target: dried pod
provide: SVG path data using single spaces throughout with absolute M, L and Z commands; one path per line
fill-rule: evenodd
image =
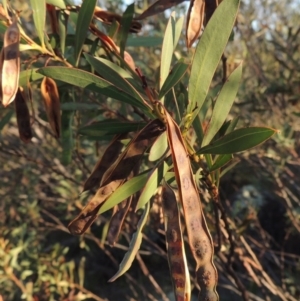
M 189 301 L 191 293 L 189 272 L 187 264 L 184 246 L 184 241 L 182 236 L 182 232 L 180 218 L 180 212 L 178 208 L 176 197 L 174 192 L 166 182 L 163 186 L 161 195 L 162 199 L 163 211 L 164 217 L 164 221 L 168 259 L 171 274 L 175 295 L 175 301 Z
M 17 122 L 19 134 L 21 140 L 26 143 L 30 142 L 33 136 L 32 135 L 31 127 L 30 122 L 30 116 L 28 107 L 21 87 L 20 87 L 16 95 L 15 100 L 15 106 Z
M 120 135 L 116 135 L 107 148 L 104 153 L 100 160 L 97 163 L 92 172 L 88 178 L 85 182 L 83 186 L 83 191 L 90 190 L 96 186 L 98 185 L 99 186 L 103 175 L 110 166 L 111 166 L 112 162 L 115 162 L 123 146 L 123 145 L 120 140 L 125 138 L 128 134 L 118 134 Z
M 196 278 L 201 290 L 198 301 L 215 301 L 219 300 L 216 288 L 218 278 L 217 271 L 213 262 L 213 243 L 205 219 L 202 209 L 201 202 L 195 182 L 188 154 L 179 127 L 167 111 L 165 111 L 167 124 L 167 133 L 169 145 L 171 149 L 172 159 L 174 166 L 175 177 L 178 186 L 180 199 L 183 208 L 189 243 L 194 258 L 196 262 Z
M 129 198 L 123 201 L 119 204 L 116 206 L 117 210 L 110 220 L 109 227 L 107 235 L 107 240 L 110 245 L 111 246 L 115 246 L 114 245 L 118 239 L 121 230 L 126 217 L 131 205 L 133 196 L 130 196 Z
M 56 138 L 60 138 L 61 126 L 60 105 L 59 95 L 58 91 L 57 86 L 54 80 L 48 77 L 44 77 L 44 78 L 41 84 L 41 93 L 44 100 L 44 103 L 47 116 L 50 126 Z
M 53 34 L 58 34 L 59 31 L 58 26 L 57 14 L 56 11 L 55 6 L 47 3 L 46 5 L 47 13 L 48 13 L 50 22 L 51 28 Z
M 107 240 L 110 245 L 113 246 L 118 239 L 121 230 L 126 217 L 131 207 L 131 210 L 134 206 L 135 207 L 137 199 L 137 194 L 134 196 L 132 195 L 125 200 L 120 203 L 116 206 L 115 205 L 116 210 L 113 215 L 110 221 L 107 236 Z M 139 164 L 134 165 L 134 166 L 130 175 L 127 179 L 129 179 L 137 175 L 139 170 L 140 166 Z
M 205 1 L 203 0 L 191 0 L 187 16 L 186 35 L 186 43 L 188 48 L 192 46 L 192 45 L 199 36 L 203 25 L 204 19 L 205 5 Z
M 74 235 L 80 235 L 84 233 L 88 229 L 98 216 L 98 212 L 101 206 L 106 199 L 125 181 L 123 180 L 113 181 L 106 185 L 100 188 L 94 196 L 84 208 L 78 216 L 73 220 L 72 220 L 68 226 L 70 233 Z
M 131 55 L 126 51 L 124 51 L 124 60 L 132 70 L 135 70 L 136 68 L 134 61 Z M 120 54 L 120 47 L 116 46 L 116 48 Z
M 127 147 L 119 157 L 117 161 L 106 171 L 102 178 L 101 185 L 105 185 L 111 181 L 125 178 L 129 178 L 128 177 L 134 168 L 139 162 L 147 148 L 151 146 L 157 137 L 166 129 L 160 120 L 156 119 L 151 121 L 139 132 L 136 135 L 131 141 Z
M 139 20 L 141 20 L 151 16 L 154 15 L 158 14 L 170 8 L 183 2 L 185 0 L 158 0 L 148 7 L 141 15 L 134 19 Z
M 122 17 L 122 16 L 118 14 L 104 10 L 98 7 L 96 7 L 94 13 L 94 17 L 105 24 L 111 25 L 114 21 L 117 21 L 120 25 Z M 142 25 L 137 21 L 133 20 L 129 31 L 133 33 L 137 33 L 141 31 Z
M 20 65 L 19 42 L 20 34 L 18 26 L 16 20 L 8 27 L 4 35 L 4 42 L 1 57 L 1 84 L 2 102 L 4 107 L 8 106 L 14 99 L 18 89 L 19 76 L 20 70 Z
M 132 176 L 137 173 L 140 159 L 146 150 L 153 142 L 158 135 L 165 129 L 160 120 L 156 119 L 148 123 L 131 141 L 127 147 L 119 157 L 115 163 L 111 165 L 102 177 L 100 187 L 95 195 L 77 217 L 70 223 L 68 227 L 71 233 L 77 235 L 82 235 L 96 219 L 100 208 L 106 200 L 115 190 Z

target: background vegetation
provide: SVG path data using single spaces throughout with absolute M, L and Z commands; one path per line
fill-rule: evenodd
M 231 300 L 299 300 L 300 292 L 297 277 L 300 272 L 300 189 L 298 182 L 300 171 L 299 149 L 300 45 L 300 7 L 298 1 L 243 1 L 235 29 L 234 41 L 230 42 L 226 51 L 228 75 L 243 60 L 243 78 L 235 104 L 231 112 L 231 117 L 240 116 L 239 125 L 264 125 L 279 129 L 280 133 L 261 146 L 244 153 L 235 156 L 236 166 L 223 177 L 220 186 L 221 199 L 226 211 L 235 242 L 231 266 L 220 249 L 215 259 L 219 274 L 218 290 L 222 301 Z M 106 283 L 116 271 L 130 240 L 130 234 L 135 230 L 127 223 L 120 240 L 112 250 L 101 238 L 110 217 L 109 213 L 102 214 L 88 233 L 80 237 L 71 236 L 65 227 L 83 207 L 84 201 L 78 198 L 83 184 L 97 160 L 107 145 L 106 141 L 94 141 L 78 135 L 74 137 L 76 147 L 68 167 L 61 164 L 61 144 L 53 136 L 47 124 L 39 90 L 32 86 L 35 111 L 34 138 L 31 144 L 24 144 L 19 140 L 13 108 L 0 109 L 0 268 L 0 294 L 4 300 L 147 300 L 174 300 L 166 255 L 162 222 L 159 206 L 152 206 L 151 218 L 145 229 L 141 250 L 129 272 L 113 283 Z M 130 52 L 137 66 L 142 69 L 150 83 L 155 83 L 158 76 L 161 44 L 168 18 L 168 11 L 143 21 L 142 35 L 154 37 L 150 46 L 129 46 L 125 49 Z M 91 104 L 97 104 L 97 109 L 83 111 L 84 115 L 75 113 L 74 129 L 99 116 L 116 116 L 121 111 L 132 115 L 116 105 L 92 99 L 87 92 L 79 91 L 76 95 L 79 101 L 88 97 Z M 27 31 L 34 36 L 31 11 L 27 1 L 16 1 L 12 4 L 21 11 L 22 21 Z M 102 3 L 109 10 L 122 14 L 125 6 L 123 2 L 113 1 Z M 179 57 L 191 56 L 193 51 L 186 51 L 183 34 L 175 55 Z M 208 224 L 214 236 L 214 217 L 208 213 Z M 184 4 L 179 4 L 175 10 L 180 15 L 187 13 Z M 216 85 L 222 75 L 221 68 L 213 81 Z M 137 5 L 141 10 L 145 2 L 137 1 Z

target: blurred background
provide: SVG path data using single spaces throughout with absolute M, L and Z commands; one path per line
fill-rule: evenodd
M 111 213 L 102 214 L 87 233 L 81 237 L 71 236 L 65 227 L 78 213 L 85 203 L 79 196 L 83 184 L 109 141 L 91 139 L 76 134 L 72 163 L 67 166 L 60 164 L 61 143 L 53 137 L 45 120 L 39 88 L 40 82 L 33 84 L 34 116 L 34 140 L 26 145 L 19 140 L 13 106 L 0 109 L 0 294 L 4 301 L 31 300 L 37 301 L 56 300 L 72 301 L 83 300 L 113 301 L 126 300 L 174 300 L 166 255 L 163 225 L 159 206 L 152 206 L 151 218 L 144 229 L 144 240 L 139 254 L 128 272 L 113 283 L 106 283 L 115 273 L 125 253 L 134 230 L 129 219 L 115 248 L 109 247 L 103 238 Z M 237 98 L 230 117 L 240 117 L 238 127 L 251 125 L 269 126 L 281 132 L 259 147 L 235 156 L 236 165 L 221 178 L 220 195 L 236 240 L 230 269 L 225 255 L 220 250 L 215 259 L 219 274 L 218 292 L 222 301 L 246 300 L 248 292 L 248 300 L 300 300 L 299 276 L 300 272 L 300 134 L 300 4 L 298 0 L 277 1 L 273 0 L 242 1 L 232 41 L 228 45 L 225 53 L 228 75 L 243 60 L 243 77 Z M 142 70 L 151 85 L 159 75 L 160 53 L 162 41 L 170 10 L 142 21 L 141 36 L 150 37 L 148 45 L 134 46 L 134 33 L 129 38 L 127 50 L 133 57 L 136 65 Z M 98 105 L 97 109 L 75 113 L 74 128 L 100 116 L 114 116 L 119 110 L 118 104 L 112 101 L 104 102 L 98 99 L 90 101 Z M 21 12 L 23 27 L 29 35 L 35 37 L 31 11 L 28 1 L 12 0 L 11 4 Z M 122 14 L 127 2 L 101 0 L 97 5 L 112 12 Z M 175 56 L 191 59 L 193 52 L 186 49 L 183 33 Z M 186 15 L 187 3 L 183 3 L 173 8 L 179 16 Z M 215 238 L 213 213 L 207 210 L 207 217 L 210 230 Z M 150 1 L 135 1 L 137 13 L 141 13 Z M 221 68 L 216 73 L 211 94 L 220 82 L 222 72 Z M 78 102 L 86 97 L 86 91 L 77 91 Z M 193 298 L 197 297 L 197 288 L 193 288 Z M 192 271 L 193 260 L 190 256 L 190 266 Z M 110 29 L 103 25 L 103 31 Z

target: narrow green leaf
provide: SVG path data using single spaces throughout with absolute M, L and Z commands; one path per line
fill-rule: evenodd
M 61 142 L 62 148 L 61 163 L 66 166 L 70 164 L 72 160 L 72 152 L 74 144 L 73 137 L 72 125 L 74 116 L 74 111 L 62 111 L 61 118 Z
M 58 24 L 60 43 L 60 47 L 63 55 L 65 54 L 65 50 L 67 34 L 68 19 L 68 15 L 63 11 L 59 11 L 58 14 Z
M 204 103 L 206 96 L 214 74 L 231 33 L 237 14 L 240 0 L 224 0 L 217 8 L 207 25 L 206 29 L 205 29 L 197 46 L 191 70 L 191 75 L 189 83 L 189 98 L 190 102 L 186 113 L 193 113 L 192 122 Z
M 119 81 L 114 78 L 116 73 L 119 79 L 121 76 L 121 80 L 126 80 L 126 84 L 128 85 L 128 81 L 131 86 L 129 92 L 130 90 L 130 93 L 134 92 L 135 94 L 138 93 L 137 98 L 143 100 L 143 99 L 140 94 L 145 94 L 144 90 L 141 85 L 140 79 L 136 73 L 132 74 L 128 73 L 127 70 L 124 69 L 112 62 L 106 59 L 97 57 L 98 58 L 92 57 L 96 62 L 100 61 L 102 65 L 97 64 L 97 71 L 99 74 L 104 73 L 103 77 L 114 84 L 118 87 L 119 87 Z M 108 69 L 113 71 L 113 74 L 109 73 L 110 79 L 106 78 L 108 74 L 102 71 L 103 67 L 106 71 L 108 67 Z M 121 62 L 126 63 L 122 58 L 120 58 Z
M 203 128 L 201 122 L 199 114 L 198 117 L 197 115 L 193 122 L 193 126 L 195 130 L 195 134 L 196 134 L 199 141 L 202 141 L 204 135 Z
M 114 85 L 131 95 L 141 102 L 145 101 L 144 100 L 137 90 L 131 85 L 127 79 L 132 79 L 131 75 L 123 69 L 109 61 L 101 58 L 96 58 L 89 55 L 85 54 L 86 59 L 97 72 L 102 77 L 106 80 L 110 82 Z
M 237 161 L 233 162 L 227 166 L 223 169 L 222 170 L 219 176 L 219 178 L 221 178 L 228 172 L 237 165 L 240 161 L 241 160 L 235 160 Z
M 137 36 L 139 37 L 128 37 L 126 45 L 128 47 L 154 47 L 162 45 L 163 39 L 160 37 L 153 37 L 151 36 L 147 37 L 141 36 Z
M 251 148 L 256 146 L 260 144 L 268 139 L 278 131 L 274 129 L 265 127 L 251 127 L 245 128 L 238 129 L 234 131 L 215 141 L 209 145 L 202 148 L 196 154 L 230 154 L 243 151 Z
M 118 272 L 108 281 L 112 282 L 122 275 L 130 268 L 133 261 L 137 253 L 140 248 L 142 241 L 142 230 L 147 220 L 148 214 L 149 216 L 150 205 L 148 202 L 144 210 L 143 214 L 140 219 L 137 226 L 137 231 L 133 234 L 132 239 L 129 246 L 129 250 L 126 253 L 121 263 L 120 263 Z
M 157 188 L 160 184 L 162 180 L 167 172 L 169 168 L 169 166 L 164 162 L 157 168 L 155 168 L 150 171 L 148 175 L 149 175 L 148 180 L 146 184 L 142 190 L 136 207 L 136 211 L 144 207 L 145 205 L 151 198 L 155 193 Z
M 152 161 L 156 161 L 162 158 L 162 156 L 166 153 L 168 146 L 168 144 L 166 132 L 163 132 L 156 140 L 153 144 L 150 150 L 148 160 L 154 162 Z
M 176 27 L 175 18 L 175 13 L 172 13 L 169 19 L 166 29 L 163 42 L 162 49 L 161 58 L 160 79 L 160 88 L 162 87 L 169 73 L 173 54 L 174 49 L 175 35 L 175 25 Z
M 159 93 L 158 98 L 159 99 L 160 99 L 172 89 L 182 78 L 186 72 L 189 66 L 189 64 L 187 64 L 181 61 L 180 61 L 175 64 L 175 65 L 172 69 L 172 70 L 166 79 Z
M 99 211 L 99 215 L 100 214 L 112 208 L 119 203 L 144 187 L 148 180 L 148 172 L 144 172 L 144 173 L 132 178 L 126 182 L 115 191 L 106 201 L 101 207 Z
M 46 0 L 46 3 L 53 5 L 61 9 L 66 9 L 66 6 L 63 0 Z
M 14 113 L 14 110 L 8 110 L 6 114 L 1 118 L 0 123 L 0 132 L 2 131 L 4 127 L 10 120 Z
M 31 7 L 33 12 L 33 18 L 38 37 L 39 37 L 41 44 L 41 45 L 43 48 L 45 47 L 44 38 L 45 23 L 46 17 L 46 5 L 45 0 L 30 0 Z
M 219 155 L 213 164 L 209 169 L 210 172 L 220 169 L 222 167 L 230 161 L 231 161 L 233 157 L 232 154 L 225 154 L 223 155 Z
M 83 1 L 83 2 L 79 11 L 78 16 L 76 27 L 75 39 L 75 43 L 74 47 L 75 51 L 74 53 L 75 57 L 75 66 L 78 66 L 81 52 L 83 46 L 86 38 L 90 23 L 92 19 L 97 1 L 98 0 L 90 0 L 88 1 Z
M 223 86 L 217 98 L 215 105 L 213 109 L 212 116 L 202 142 L 202 146 L 208 145 L 220 129 L 225 121 L 230 110 L 232 106 L 238 91 L 239 86 L 242 74 L 242 64 L 240 64 L 231 74 Z
M 134 13 L 134 3 L 133 3 L 127 7 L 122 17 L 121 21 L 121 25 L 118 37 L 118 43 L 120 47 L 120 51 L 121 57 L 125 58 L 124 57 L 124 53 L 127 39 L 132 22 Z
M 118 120 L 105 120 L 97 122 L 91 124 L 87 126 L 81 127 L 78 131 L 79 134 L 84 135 L 92 136 L 111 135 L 130 132 L 134 131 L 138 131 L 146 125 L 146 123 L 142 122 L 121 122 Z
M 37 72 L 50 77 L 54 79 L 62 81 L 82 88 L 88 89 L 92 91 L 97 92 L 110 97 L 127 103 L 131 105 L 139 107 L 144 110 L 146 108 L 144 104 L 138 101 L 130 95 L 119 89 L 113 85 L 109 82 L 93 74 L 79 69 L 64 67 L 54 66 L 56 67 L 46 67 L 40 68 Z M 148 107 L 146 110 L 149 112 Z
M 101 106 L 100 108 L 99 104 L 93 103 L 75 102 L 63 102 L 65 103 L 61 103 L 61 110 L 74 111 L 79 110 L 101 110 Z
M 182 16 L 176 21 L 175 30 L 174 47 L 173 45 L 174 50 L 172 51 L 174 51 L 178 43 L 180 36 L 181 35 L 184 22 L 184 16 Z

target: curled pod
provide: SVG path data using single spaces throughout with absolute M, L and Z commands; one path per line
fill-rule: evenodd
M 120 140 L 126 138 L 128 134 L 124 133 L 126 134 L 119 134 L 115 136 L 106 149 L 104 153 L 100 159 L 97 163 L 92 172 L 88 178 L 85 182 L 83 186 L 83 191 L 90 190 L 94 188 L 95 187 L 99 186 L 103 175 L 108 170 L 112 163 L 116 161 L 118 157 L 123 146 L 123 145 Z
M 186 43 L 188 48 L 192 46 L 192 45 L 199 36 L 203 25 L 204 20 L 205 4 L 204 0 L 191 0 L 187 16 L 186 35 Z
M 123 201 L 119 204 L 116 206 L 117 210 L 111 218 L 107 235 L 107 240 L 109 244 L 109 245 L 113 247 L 118 239 L 120 233 L 126 217 L 131 205 L 133 196 L 130 196 L 130 197 Z
M 91 199 L 76 218 L 72 220 L 68 226 L 70 233 L 74 235 L 82 235 L 91 225 L 95 221 L 98 216 L 98 212 L 101 206 L 105 201 L 119 186 L 123 184 L 124 180 L 122 179 L 117 181 L 113 181 L 106 185 L 99 188 L 95 195 Z
M 4 35 L 4 40 L 2 52 L 0 57 L 1 61 L 0 65 L 1 67 L 1 86 L 2 102 L 4 107 L 8 106 L 15 98 L 18 88 L 19 77 L 20 69 L 20 61 L 19 44 L 20 34 L 18 26 L 16 20 L 8 27 Z
M 124 60 L 132 70 L 135 70 L 136 68 L 134 61 L 131 55 L 126 51 L 124 51 Z M 120 54 L 120 47 L 116 46 L 116 48 Z
M 144 153 L 153 143 L 156 139 L 165 129 L 165 128 L 161 121 L 156 119 L 149 122 L 143 129 L 138 132 L 115 162 L 109 167 L 102 177 L 100 185 L 102 186 L 107 184 L 111 181 L 122 179 L 127 179 L 130 174 L 139 163 Z
M 50 126 L 56 138 L 60 138 L 61 126 L 60 105 L 59 95 L 58 91 L 57 86 L 54 80 L 48 77 L 44 77 L 44 78 L 41 84 L 41 93 L 44 100 L 44 103 L 47 116 Z
M 33 136 L 32 135 L 30 120 L 30 115 L 28 107 L 21 87 L 20 87 L 17 92 L 15 99 L 15 106 L 16 116 L 19 134 L 21 140 L 25 143 L 26 143 L 30 142 Z

